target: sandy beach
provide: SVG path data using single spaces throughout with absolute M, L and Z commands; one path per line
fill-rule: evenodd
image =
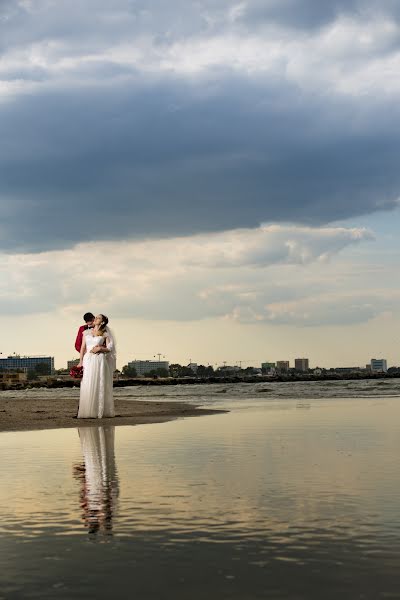
M 184 403 L 176 402 L 158 402 L 115 400 L 115 410 L 116 416 L 112 419 L 86 419 L 78 420 L 73 417 L 77 414 L 78 400 L 69 398 L 39 399 L 25 399 L 0 399 L 0 432 L 51 429 L 77 427 L 77 425 L 96 426 L 107 423 L 115 425 L 134 425 L 164 422 L 182 417 L 200 416 L 220 413 L 226 411 L 204 409 Z

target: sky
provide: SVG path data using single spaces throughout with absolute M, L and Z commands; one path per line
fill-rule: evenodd
M 118 341 L 119 367 L 134 359 L 151 359 L 160 352 L 169 362 L 257 365 L 261 362 L 309 357 L 311 366 L 363 366 L 374 357 L 386 357 L 390 365 L 399 365 L 399 277 L 400 145 L 400 8 L 396 0 L 176 0 L 168 3 L 162 0 L 0 0 L 0 308 L 3 319 L 1 353 L 54 355 L 58 369 L 75 356 L 74 338 L 85 311 L 107 314 Z

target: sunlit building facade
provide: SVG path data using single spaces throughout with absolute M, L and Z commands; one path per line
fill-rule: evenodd
M 52 374 L 54 371 L 54 357 L 46 356 L 27 356 L 13 355 L 4 358 L 0 358 L 0 370 L 10 370 L 35 371 L 38 365 L 46 365 L 48 373 Z

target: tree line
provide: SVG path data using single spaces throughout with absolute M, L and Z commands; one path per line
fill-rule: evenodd
M 172 377 L 176 378 L 187 377 L 208 378 L 213 377 L 225 377 L 229 373 L 222 367 L 215 370 L 212 365 L 198 365 L 195 370 L 187 366 L 176 363 L 170 365 L 168 370 L 163 368 L 154 369 L 146 373 L 145 376 L 150 377 Z M 138 376 L 136 369 L 130 365 L 125 365 L 122 369 L 122 375 L 128 377 L 134 378 Z M 248 367 L 244 369 L 240 369 L 241 374 L 252 375 L 257 371 L 252 367 Z
M 212 366 L 197 365 L 196 371 L 189 367 L 176 363 L 170 365 L 169 369 L 161 368 L 154 369 L 146 373 L 145 376 L 170 377 L 194 377 L 207 378 L 215 375 L 215 372 Z M 122 375 L 133 378 L 138 376 L 135 368 L 130 365 L 125 365 L 122 369 Z

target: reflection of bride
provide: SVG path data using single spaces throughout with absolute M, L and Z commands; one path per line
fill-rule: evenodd
M 80 398 L 78 414 L 78 418 L 93 418 L 114 417 L 113 386 L 113 373 L 116 367 L 116 354 L 115 341 L 107 325 L 109 319 L 104 315 L 100 314 L 95 318 L 93 330 L 89 329 L 84 332 L 81 349 L 79 366 L 83 366 L 83 376 L 80 389 Z
M 112 529 L 112 520 L 116 502 L 119 492 L 119 488 L 114 449 L 115 426 L 102 426 L 100 427 L 79 427 L 78 431 L 80 439 L 84 463 L 74 467 L 74 477 L 81 482 L 80 500 L 83 511 L 83 520 L 90 534 L 100 531 L 109 533 Z

